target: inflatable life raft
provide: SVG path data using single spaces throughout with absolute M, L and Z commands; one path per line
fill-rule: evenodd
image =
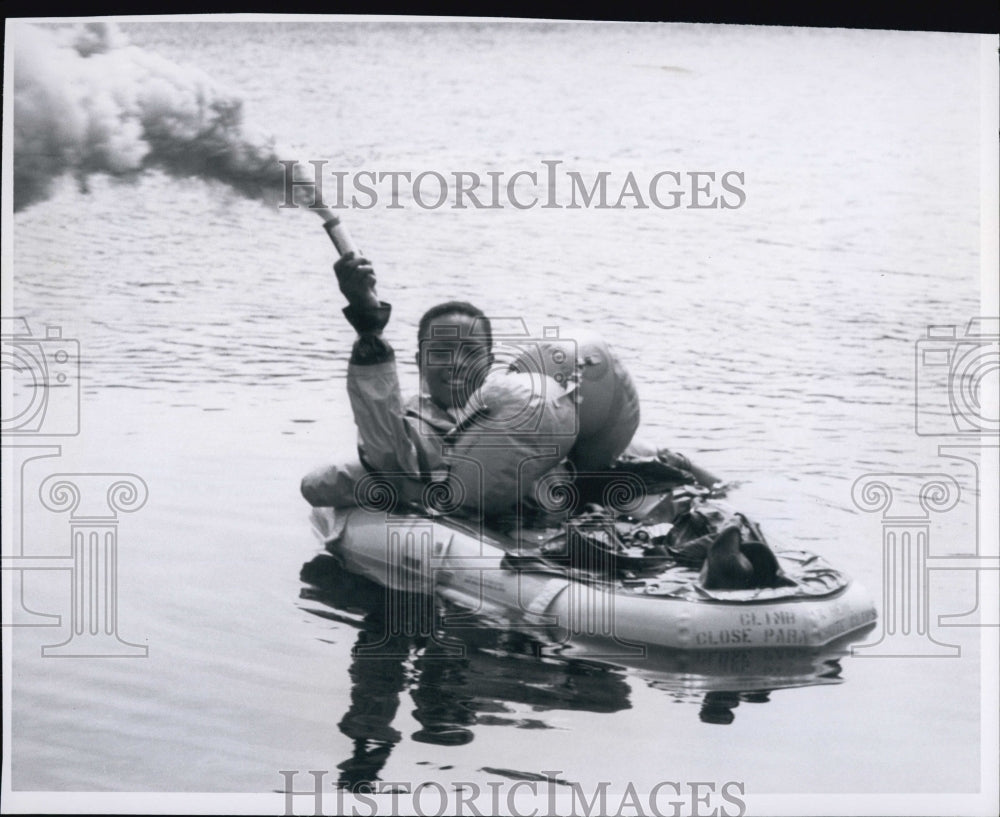
M 550 540 L 563 534 L 556 530 L 522 530 L 515 536 L 487 530 L 451 517 L 388 513 L 366 508 L 313 508 L 311 520 L 316 535 L 347 569 L 387 587 L 426 598 L 437 596 L 491 624 L 527 632 L 560 643 L 605 641 L 628 645 L 687 650 L 819 648 L 864 629 L 876 620 L 876 611 L 866 590 L 816 555 L 801 551 L 775 551 L 783 578 L 781 585 L 741 590 L 706 590 L 696 568 L 668 561 L 655 571 L 588 573 L 575 566 L 532 556 Z
M 538 517 L 496 524 L 512 501 L 480 502 L 433 512 L 435 491 L 447 486 L 428 484 L 419 506 L 398 504 L 394 485 L 371 473 L 354 488 L 362 507 L 313 507 L 312 524 L 322 543 L 351 571 L 415 599 L 439 597 L 472 613 L 479 619 L 561 643 L 598 641 L 685 650 L 820 648 L 869 627 L 877 615 L 866 591 L 813 553 L 771 550 L 757 526 L 732 509 L 720 506 L 686 460 L 665 452 L 644 458 L 623 454 L 639 423 L 639 404 L 630 376 L 602 339 L 577 332 L 573 342 L 554 338 L 526 346 L 515 332 L 510 353 L 499 353 L 510 373 L 470 402 L 481 418 L 459 438 L 457 448 L 509 501 L 528 496 L 546 510 Z M 560 442 L 540 435 L 540 428 L 557 427 L 558 401 L 540 397 L 575 390 L 576 420 L 569 457 L 576 469 L 570 484 L 556 472 L 524 482 L 520 463 L 543 444 Z M 531 400 L 520 400 L 523 389 L 506 385 L 536 377 L 554 385 L 528 389 Z M 730 582 L 725 569 L 753 570 L 753 582 Z M 486 421 L 500 421 L 501 438 L 485 433 Z M 537 403 L 547 423 L 534 420 L 529 408 Z M 474 522 L 485 515 L 496 528 Z M 478 481 L 458 479 L 459 487 Z M 399 621 L 401 631 L 413 622 Z

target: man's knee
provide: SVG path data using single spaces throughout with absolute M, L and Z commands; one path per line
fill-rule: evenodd
M 320 493 L 318 489 L 317 472 L 311 472 L 302 478 L 300 485 L 300 490 L 303 497 L 310 505 L 315 507 L 323 504 L 320 500 Z
M 354 489 L 356 481 L 356 472 L 358 467 L 353 464 L 336 464 L 320 467 L 305 475 L 301 481 L 300 488 L 303 498 L 313 507 L 328 506 L 343 506 L 355 504 Z

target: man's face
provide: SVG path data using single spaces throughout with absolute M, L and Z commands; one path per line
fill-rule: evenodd
M 489 345 L 486 338 L 473 332 L 478 328 L 476 318 L 460 313 L 453 313 L 435 317 L 429 325 L 426 336 L 421 340 L 417 360 L 423 381 L 433 401 L 444 408 L 462 407 L 481 384 L 491 363 Z

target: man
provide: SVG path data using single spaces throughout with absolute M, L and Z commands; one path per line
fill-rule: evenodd
M 404 408 L 397 377 L 394 351 L 381 335 L 392 312 L 390 305 L 377 299 L 374 270 L 367 259 L 347 252 L 334 266 L 340 288 L 349 304 L 342 312 L 358 333 L 348 367 L 348 391 L 357 428 L 360 463 L 320 468 L 302 479 L 302 494 L 314 507 L 366 505 L 361 483 L 368 472 L 379 474 L 404 502 L 428 503 L 427 485 L 441 489 L 433 495 L 446 497 L 443 510 L 496 521 L 544 505 L 545 480 L 567 480 L 566 456 L 603 470 L 624 452 L 625 459 L 654 461 L 674 469 L 685 480 L 718 490 L 722 486 L 714 475 L 694 466 L 684 457 L 665 450 L 642 452 L 638 445 L 626 450 L 638 424 L 638 403 L 631 377 L 602 340 L 584 342 L 579 396 L 570 378 L 560 383 L 543 372 L 526 373 L 492 367 L 492 326 L 484 314 L 470 303 L 453 301 L 434 306 L 419 321 L 417 362 L 423 392 Z M 693 530 L 673 543 L 689 558 L 704 563 L 701 582 L 707 589 L 734 589 L 776 585 L 784 581 L 778 563 L 757 528 L 742 516 L 711 521 L 700 514 L 706 530 Z M 318 527 L 328 541 L 338 536 L 344 521 L 324 516 Z M 678 524 L 689 518 L 688 509 L 677 510 L 671 497 L 671 520 Z M 563 354 L 557 367 L 564 376 L 576 363 Z M 743 542 L 743 525 L 753 541 Z M 592 416 L 581 421 L 587 404 Z
M 420 321 L 417 363 L 421 379 L 421 395 L 404 407 L 397 378 L 394 350 L 382 336 L 392 308 L 376 296 L 374 271 L 368 259 L 345 253 L 334 265 L 341 291 L 349 302 L 343 313 L 358 333 L 348 367 L 348 391 L 358 432 L 359 464 L 321 468 L 305 476 L 301 493 L 314 507 L 365 504 L 354 494 L 366 472 L 382 474 L 404 500 L 421 501 L 426 484 L 436 484 L 445 507 L 478 516 L 498 517 L 518 513 L 534 503 L 539 480 L 564 472 L 563 460 L 576 439 L 576 410 L 574 394 L 543 374 L 513 373 L 493 367 L 491 323 L 481 311 L 467 302 L 451 301 L 431 308 Z

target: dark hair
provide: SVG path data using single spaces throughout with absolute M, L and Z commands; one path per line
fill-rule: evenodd
M 418 331 L 418 341 L 425 339 L 428 335 L 431 322 L 438 317 L 455 314 L 468 316 L 475 320 L 472 333 L 476 337 L 484 337 L 488 346 L 492 349 L 492 327 L 489 318 L 479 309 L 470 303 L 462 301 L 448 301 L 429 308 L 420 319 Z

